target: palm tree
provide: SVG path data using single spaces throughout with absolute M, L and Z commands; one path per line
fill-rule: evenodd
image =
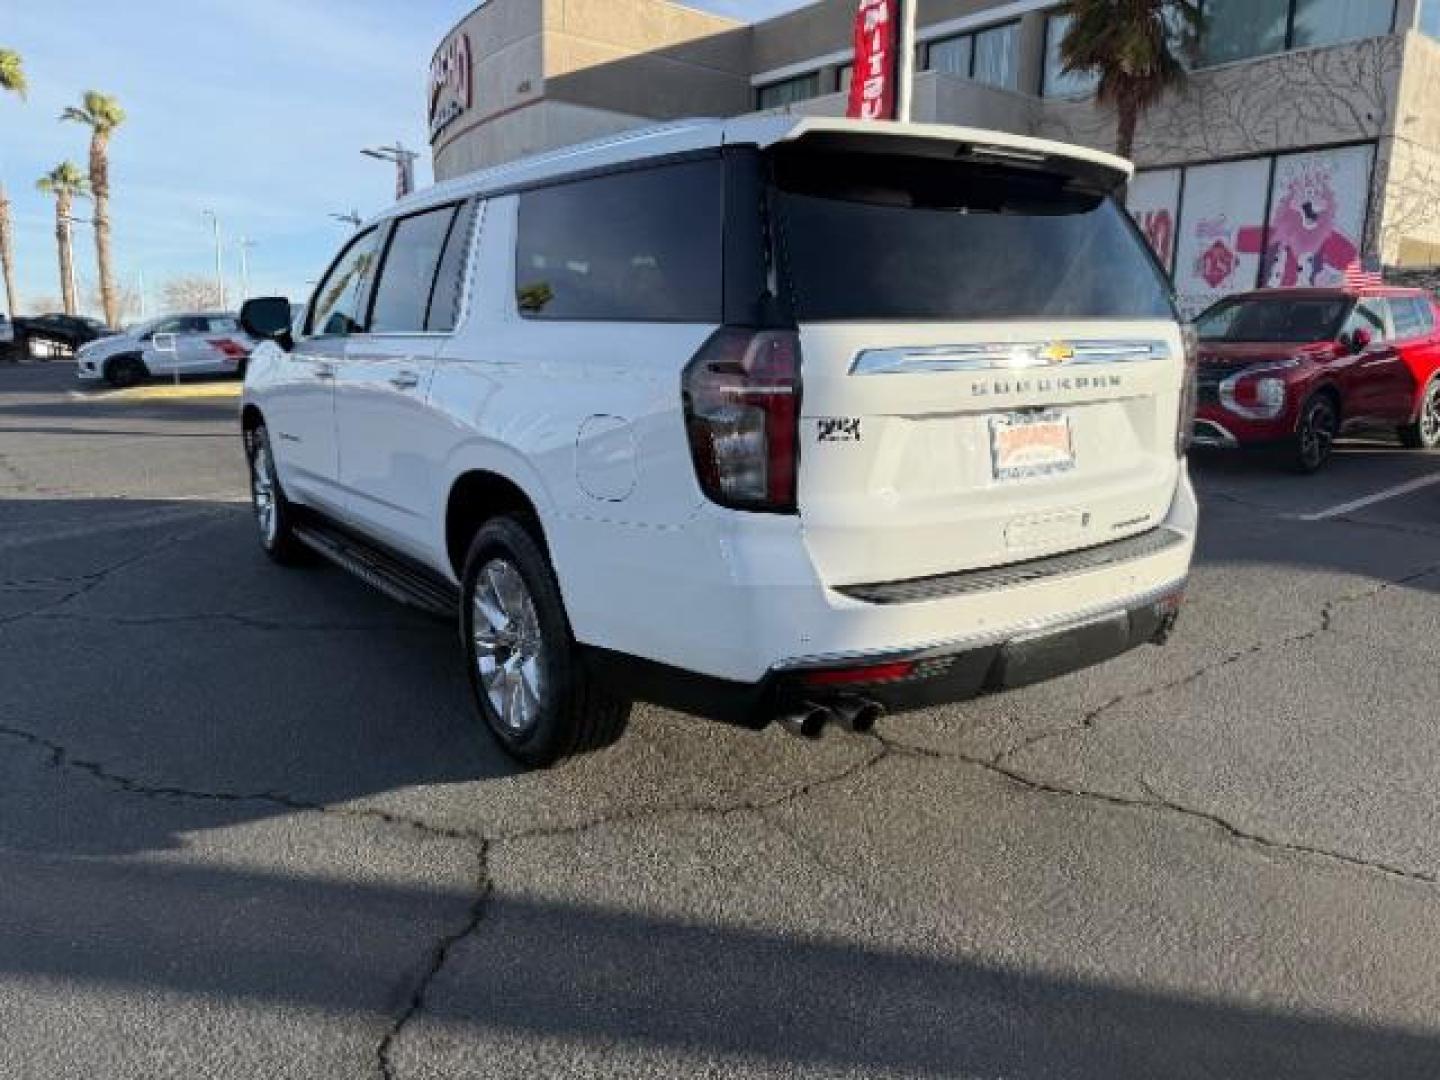
M 28 89 L 28 83 L 24 71 L 22 58 L 19 53 L 7 48 L 0 47 L 0 90 L 14 92 L 23 99 Z
M 63 161 L 36 183 L 37 190 L 54 196 L 56 200 L 56 231 L 64 312 L 69 315 L 77 314 L 76 298 L 73 286 L 73 255 L 71 241 L 70 217 L 74 198 L 88 196 L 89 187 L 85 176 L 73 162 Z
M 1195 52 L 1202 26 L 1199 0 L 1067 0 L 1058 11 L 1072 19 L 1059 47 L 1063 71 L 1098 76 L 1097 100 L 1103 105 L 1113 106 L 1117 114 L 1117 153 L 1124 158 L 1132 158 L 1136 131 L 1140 117 L 1160 100 L 1166 90 L 1179 86 L 1187 78 L 1187 61 Z
M 84 93 L 81 107 L 67 107 L 59 119 L 86 124 L 91 130 L 89 157 L 89 185 L 94 201 L 93 221 L 100 287 L 105 320 L 113 328 L 119 328 L 120 311 L 119 294 L 114 280 L 110 244 L 108 145 L 111 134 L 125 119 L 124 111 L 112 96 L 94 90 Z
M 0 183 L 0 271 L 3 275 L 8 310 L 12 320 L 17 316 L 19 307 L 14 275 L 13 234 L 10 215 L 10 204 L 3 185 Z M 20 54 L 10 49 L 0 47 L 0 90 L 11 92 L 24 99 L 28 86 Z

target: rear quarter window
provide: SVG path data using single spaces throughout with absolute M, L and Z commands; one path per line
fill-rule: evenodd
M 775 154 L 773 201 L 794 311 L 798 320 L 839 320 L 1176 319 L 1168 282 L 1128 216 L 1108 194 L 1078 185 L 1073 178 L 1032 169 L 890 154 L 796 151 Z
M 703 160 L 650 167 L 527 191 L 520 195 L 516 269 L 516 302 L 519 313 L 527 319 L 720 323 L 722 307 L 722 232 L 724 209 L 724 170 L 719 156 Z

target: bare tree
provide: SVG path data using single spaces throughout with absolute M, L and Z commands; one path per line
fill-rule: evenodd
M 166 309 L 174 312 L 218 310 L 220 306 L 220 293 L 215 279 L 200 275 L 185 275 L 168 280 L 162 287 L 162 296 Z
M 141 310 L 141 297 L 138 289 L 131 285 L 115 284 L 114 289 L 114 296 L 116 315 L 121 324 L 138 317 Z M 104 292 L 94 281 L 86 280 L 82 283 L 82 293 L 86 310 L 97 311 L 104 311 Z

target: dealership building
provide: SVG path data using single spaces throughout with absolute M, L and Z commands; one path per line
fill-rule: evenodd
M 1396 269 L 1440 265 L 1440 0 L 1204 0 L 1206 32 L 1190 79 L 1142 119 L 1134 154 L 1139 174 L 1128 195 L 1130 208 L 1175 280 L 1184 307 L 1194 312 L 1218 296 L 1260 284 L 1336 283 L 1352 264 L 1377 261 Z M 843 116 L 851 73 L 854 0 L 822 0 L 753 26 L 663 0 L 484 0 L 442 40 L 431 65 L 430 122 L 435 175 L 439 181 L 541 151 L 664 120 L 776 110 Z M 1057 54 L 1066 23 L 1055 0 L 919 0 L 913 119 L 1004 130 L 1107 149 L 1115 145 L 1115 116 L 1095 104 L 1090 80 L 1063 72 Z

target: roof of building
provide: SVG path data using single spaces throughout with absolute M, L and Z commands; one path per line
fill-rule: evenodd
M 408 212 L 457 197 L 521 187 L 574 174 L 657 157 L 727 145 L 767 147 L 819 133 L 901 137 L 969 145 L 1002 161 L 1006 156 L 1034 162 L 1051 158 L 1087 163 L 1124 181 L 1133 174 L 1133 165 L 1123 159 L 1089 148 L 998 131 L 938 124 L 768 114 L 725 119 L 693 119 L 640 128 L 510 162 L 448 181 L 411 195 L 376 218 Z

